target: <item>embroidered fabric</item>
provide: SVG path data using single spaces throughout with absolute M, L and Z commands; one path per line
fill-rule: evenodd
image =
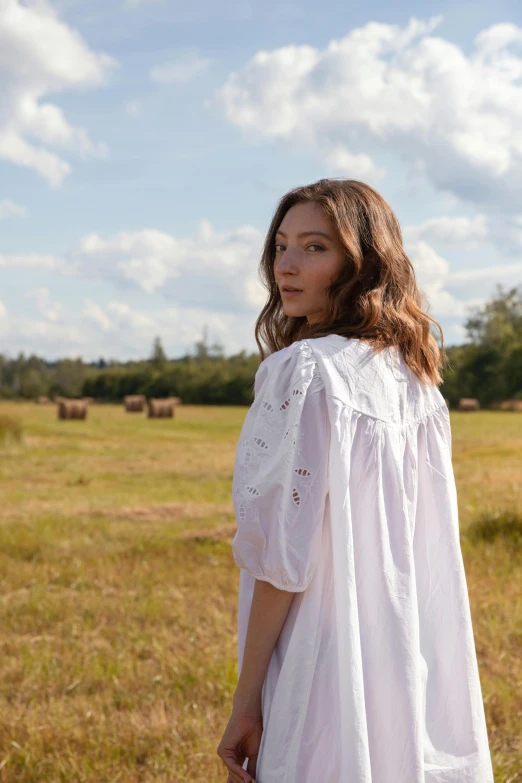
M 232 493 L 238 528 L 232 544 L 235 562 L 257 578 L 268 581 L 278 588 L 296 592 L 305 590 L 312 578 L 317 562 L 327 486 L 327 458 L 329 443 L 329 425 L 324 385 L 312 351 L 306 343 L 301 343 L 298 362 L 290 351 L 276 373 L 270 372 L 270 356 L 261 364 L 256 375 L 254 401 L 246 416 L 236 454 Z
M 364 341 L 332 335 L 297 342 L 269 356 L 257 369 L 254 402 L 247 414 L 239 440 L 232 489 L 238 527 L 232 548 L 240 571 L 238 614 L 238 667 L 241 671 L 256 577 L 279 588 L 302 593 L 292 603 L 269 664 L 262 691 L 263 730 L 255 775 L 259 783 L 333 783 L 344 781 L 394 783 L 494 783 L 459 535 L 457 494 L 451 458 L 451 431 L 448 411 L 439 388 L 423 384 L 392 348 L 377 353 Z

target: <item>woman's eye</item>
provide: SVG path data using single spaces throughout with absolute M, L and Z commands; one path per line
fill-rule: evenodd
M 320 251 L 322 251 L 325 249 L 320 245 L 315 243 L 311 243 L 307 248 L 308 251 L 311 248 L 316 248 Z M 276 243 L 274 246 L 275 253 L 280 252 L 279 248 L 283 248 L 284 251 L 284 247 L 281 243 Z M 316 252 L 318 251 L 314 251 L 312 252 Z

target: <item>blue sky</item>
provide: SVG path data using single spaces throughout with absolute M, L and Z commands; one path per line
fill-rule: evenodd
M 522 8 L 514 2 L 468 3 L 299 2 L 194 0 L 190 4 L 167 0 L 0 0 L 0 351 L 9 355 L 35 352 L 48 357 L 69 356 L 130 358 L 147 355 L 157 333 L 172 357 L 188 352 L 207 326 L 210 340 L 222 343 L 228 353 L 255 349 L 253 326 L 265 296 L 257 278 L 258 251 L 276 203 L 287 189 L 330 175 L 367 180 L 388 199 L 401 221 L 406 245 L 431 314 L 442 323 L 447 344 L 463 341 L 466 312 L 492 295 L 498 282 L 508 287 L 522 283 Z

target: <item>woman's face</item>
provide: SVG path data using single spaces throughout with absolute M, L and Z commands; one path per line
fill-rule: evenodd
M 320 205 L 314 202 L 297 203 L 287 211 L 279 227 L 275 241 L 274 275 L 281 295 L 285 315 L 295 317 L 306 316 L 309 324 L 319 321 L 325 310 L 326 302 L 326 289 L 338 276 L 345 262 L 345 250 L 331 222 L 324 213 Z M 286 286 L 299 289 L 294 293 L 284 291 Z

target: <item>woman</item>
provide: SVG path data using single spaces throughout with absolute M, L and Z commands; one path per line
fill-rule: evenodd
M 259 783 L 494 783 L 459 534 L 457 499 L 451 457 L 451 433 L 448 409 L 438 387 L 446 359 L 440 327 L 423 309 L 412 266 L 404 251 L 398 221 L 386 201 L 368 185 L 352 180 L 322 180 L 290 192 L 281 199 L 266 239 L 260 268 L 270 295 L 255 327 L 262 360 L 255 376 L 255 400 L 246 416 L 237 449 L 232 490 L 237 523 L 232 552 L 240 570 L 238 647 L 239 675 L 231 716 L 217 751 L 227 768 L 229 783 L 255 780 Z M 439 330 L 441 348 L 430 331 L 431 324 Z M 272 352 L 264 359 L 261 336 Z

